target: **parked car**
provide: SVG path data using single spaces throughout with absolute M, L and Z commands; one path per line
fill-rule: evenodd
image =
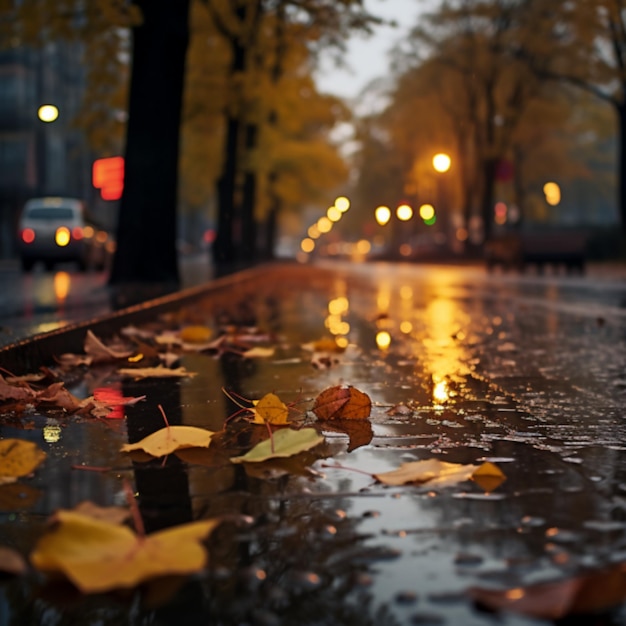
M 22 266 L 25 271 L 30 271 L 40 260 L 49 271 L 56 263 L 67 262 L 75 262 L 81 271 L 88 269 L 103 269 L 107 267 L 113 252 L 114 244 L 108 232 L 88 217 L 84 203 L 79 199 L 58 197 L 34 198 L 26 202 L 19 221 L 18 234 L 18 249 Z

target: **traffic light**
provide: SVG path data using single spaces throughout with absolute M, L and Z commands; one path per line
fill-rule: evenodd
M 92 183 L 94 187 L 100 189 L 101 197 L 105 200 L 118 200 L 122 196 L 124 181 L 124 159 L 120 156 L 103 158 L 94 161 L 92 171 Z
M 422 204 L 419 209 L 419 214 L 422 219 L 426 225 L 430 226 L 435 224 L 436 220 L 436 213 L 434 207 L 430 204 Z

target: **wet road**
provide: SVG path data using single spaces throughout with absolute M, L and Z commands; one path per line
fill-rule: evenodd
M 17 260 L 0 260 L 0 346 L 4 346 L 29 336 L 62 328 L 71 323 L 86 320 L 109 313 L 115 308 L 110 289 L 107 284 L 108 272 L 78 272 L 72 264 L 58 266 L 58 270 L 49 272 L 38 266 L 34 271 L 27 273 L 22 271 Z M 181 280 L 183 289 L 210 279 L 212 271 L 207 255 L 198 254 L 180 259 Z
M 32 623 L 71 624 L 78 614 L 88 624 L 383 624 L 492 625 L 495 618 L 476 609 L 467 592 L 474 587 L 523 590 L 533 583 L 570 577 L 586 569 L 626 561 L 626 282 L 619 276 L 596 273 L 592 277 L 487 275 L 480 267 L 334 264 L 332 273 L 306 268 L 281 268 L 184 309 L 166 324 L 203 323 L 219 332 L 220 327 L 258 327 L 276 352 L 271 358 L 245 359 L 233 354 L 185 353 L 180 362 L 197 376 L 177 381 L 120 381 L 112 367 L 92 368 L 85 376 L 67 375 L 74 393 L 85 397 L 98 387 L 113 387 L 125 396 L 146 395 L 146 402 L 127 408 L 124 420 L 75 419 L 43 410 L 2 417 L 1 437 L 27 437 L 47 449 L 46 470 L 25 483 L 21 504 L 0 514 L 0 538 L 27 553 L 47 514 L 87 499 L 102 505 L 123 503 L 121 477 L 133 480 L 146 526 L 151 529 L 228 512 L 249 515 L 249 528 L 224 528 L 210 541 L 212 566 L 159 609 L 134 603 L 133 610 L 107 597 L 62 604 L 31 581 L 11 580 L 0 585 L 0 615 L 27 615 Z M 210 455 L 135 463 L 118 451 L 122 443 L 139 439 L 163 425 L 157 406 L 162 404 L 170 422 L 218 430 L 237 408 L 223 395 L 222 388 L 255 400 L 270 392 L 301 408 L 304 418 L 325 436 L 323 451 L 302 455 L 297 462 L 259 467 L 233 465 Z M 496 462 L 507 480 L 489 492 L 470 482 L 441 490 L 410 486 L 388 487 L 375 482 L 370 474 L 395 469 L 402 462 L 433 458 L 456 463 Z M 341 383 L 352 385 L 372 398 L 371 432 L 347 432 L 317 423 L 309 408 L 320 391 Z M 331 334 L 346 339 L 347 350 L 315 365 L 304 345 Z M 496 623 L 515 626 L 550 623 L 506 612 Z M 619 610 L 605 624 L 626 624 L 626 614 Z M 113 469 L 101 472 L 76 471 L 80 464 Z M 231 445 L 244 447 L 245 431 Z

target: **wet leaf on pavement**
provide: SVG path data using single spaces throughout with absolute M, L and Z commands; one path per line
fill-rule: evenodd
M 367 419 L 371 411 L 371 400 L 368 395 L 349 385 L 340 385 L 328 388 L 320 393 L 316 398 L 312 409 L 318 419 L 322 420 L 345 419 Z
M 82 593 L 98 593 L 121 588 L 131 588 L 147 580 L 168 575 L 188 575 L 204 568 L 207 561 L 207 553 L 201 543 L 221 521 L 216 519 L 195 522 L 167 529 L 145 536 L 136 535 L 130 528 L 98 519 L 72 511 L 60 510 L 54 515 L 48 532 L 40 539 L 30 557 L 33 566 L 44 573 L 63 573 Z
M 161 457 L 172 453 L 179 449 L 190 448 L 208 448 L 215 433 L 204 429 L 188 426 L 167 426 L 134 443 L 124 444 L 120 450 L 124 452 L 130 452 L 136 450 L 141 450 L 155 457 Z
M 430 487 L 445 487 L 457 484 L 471 479 L 474 472 L 479 468 L 475 465 L 466 465 L 446 462 L 433 458 L 425 460 L 403 463 L 398 469 L 373 475 L 377 480 L 385 484 L 395 486 L 407 484 L 426 484 Z
M 245 454 L 241 456 L 231 458 L 232 463 L 259 462 L 265 461 L 269 459 L 283 457 L 289 457 L 310 449 L 325 441 L 324 437 L 318 434 L 316 430 L 312 428 L 305 428 L 298 430 L 283 428 L 275 432 L 272 438 L 262 441 Z
M 42 450 L 34 443 L 29 441 L 11 438 L 0 440 L 0 484 L 15 482 L 18 478 L 26 476 L 32 473 L 46 458 L 46 453 Z

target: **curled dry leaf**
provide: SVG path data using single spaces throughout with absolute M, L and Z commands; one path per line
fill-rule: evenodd
M 174 527 L 145 536 L 138 536 L 131 529 L 72 511 L 60 510 L 54 516 L 49 531 L 39 541 L 30 557 L 33 566 L 42 572 L 63 573 L 82 593 L 98 593 L 121 588 L 131 588 L 153 578 L 169 575 L 186 575 L 199 571 L 206 565 L 207 555 L 201 543 L 221 521 L 216 519 L 201 521 Z
M 33 442 L 17 439 L 9 438 L 0 440 L 0 484 L 14 482 L 19 478 L 30 474 L 43 462 L 46 457 L 46 453 L 42 450 Z
M 320 393 L 315 400 L 314 405 L 312 410 L 320 420 L 345 419 L 367 419 L 371 411 L 371 400 L 368 395 L 351 386 L 340 385 L 328 388 Z
M 92 363 L 102 363 L 125 359 L 132 355 L 133 351 L 126 348 L 111 347 L 104 344 L 91 330 L 87 330 L 84 346 L 84 352 L 92 359 Z
M 130 452 L 136 450 L 141 450 L 155 457 L 165 456 L 172 453 L 177 450 L 187 448 L 208 448 L 215 433 L 204 429 L 188 426 L 168 426 L 149 435 L 136 443 L 128 444 L 124 444 L 120 450 L 124 452 Z
M 35 399 L 36 393 L 29 385 L 22 381 L 19 381 L 15 383 L 9 382 L 0 375 L 0 401 L 12 401 L 31 402 Z

